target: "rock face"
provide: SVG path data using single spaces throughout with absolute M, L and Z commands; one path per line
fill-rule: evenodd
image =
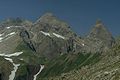
M 70 26 L 66 23 L 64 21 L 60 20 L 55 16 L 51 13 L 48 13 L 44 14 L 44 15 L 39 18 L 41 19 L 39 19 L 35 22 L 33 26 L 35 27 L 32 27 L 31 31 L 36 32 L 45 31 L 46 32 L 50 32 L 59 33 L 59 34 L 64 36 L 67 37 L 75 37 L 76 35 L 70 28 Z
M 51 59 L 52 58 L 64 53 L 68 53 L 73 51 L 73 40 L 72 42 L 71 38 L 75 38 L 76 36 L 77 35 L 73 32 L 72 31 L 67 23 L 64 22 L 58 19 L 50 13 L 47 13 L 44 15 L 39 19 L 37 20 L 39 21 L 36 21 L 31 29 L 31 32 L 33 35 L 32 39 L 31 37 L 32 42 L 35 47 L 36 51 L 38 54 L 46 56 L 46 57 Z

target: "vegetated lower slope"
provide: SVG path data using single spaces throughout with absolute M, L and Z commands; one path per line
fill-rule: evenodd
M 116 44 L 112 47 L 114 48 L 112 48 L 107 52 L 103 54 L 105 55 L 101 55 L 99 58 L 97 57 L 99 56 L 95 57 L 98 58 L 97 61 L 96 63 L 95 61 L 95 64 L 92 64 L 90 63 L 94 63 L 94 61 L 96 60 L 92 60 L 88 61 L 90 64 L 81 66 L 81 68 L 79 68 L 72 70 L 69 72 L 63 73 L 57 76 L 52 76 L 44 79 L 42 80 L 118 80 L 120 79 L 120 53 L 119 55 L 120 51 L 120 40 L 117 40 Z M 68 65 L 71 66 L 73 65 Z M 39 79 L 40 80 L 41 80 L 43 79 Z
M 40 75 L 40 79 L 44 79 L 42 80 L 46 79 L 50 79 L 48 78 L 53 77 L 61 75 L 63 73 L 69 72 L 69 71 L 73 70 L 77 70 L 81 69 L 81 67 L 88 65 L 93 65 L 99 61 L 100 59 L 100 53 L 90 54 L 92 53 L 83 54 L 85 53 L 80 53 L 76 54 L 65 54 L 55 59 L 50 61 L 47 63 L 46 64 L 46 68 L 44 68 L 44 69 Z
M 37 73 L 37 72 L 39 68 L 39 64 L 42 64 L 44 60 L 44 58 L 38 57 L 39 56 L 35 55 L 35 52 L 31 50 L 29 46 L 23 42 L 22 42 L 16 47 L 15 51 L 21 51 L 25 54 L 21 54 L 18 58 L 23 60 L 20 60 L 16 59 L 16 62 L 19 62 L 21 65 L 18 70 L 16 74 L 16 79 L 14 80 L 26 80 L 33 79 L 33 77 L 32 76 Z

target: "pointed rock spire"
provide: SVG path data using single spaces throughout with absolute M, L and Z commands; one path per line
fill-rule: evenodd
M 47 18 L 47 20 L 52 18 L 56 18 L 55 17 L 53 14 L 53 13 L 48 12 L 46 13 L 42 16 L 41 15 L 40 20 L 46 20 Z
M 103 22 L 99 19 L 96 20 L 96 25 L 99 24 L 101 24 Z
M 96 22 L 95 27 L 101 28 L 99 27 L 104 27 L 104 25 L 100 19 L 97 19 Z
M 42 16 L 41 17 L 41 18 L 46 17 L 53 17 L 54 16 L 53 13 L 48 12 L 46 13 Z
M 102 36 L 103 36 L 104 32 L 105 34 L 109 34 L 109 32 L 105 27 L 100 19 L 99 18 L 96 22 L 96 23 L 92 29 L 89 35 L 89 36 L 93 37 L 94 35 L 94 37 L 99 35 Z
M 114 43 L 114 39 L 110 32 L 109 31 L 103 24 L 101 20 L 97 20 L 96 23 L 90 32 L 87 37 L 88 43 L 91 47 L 91 44 L 93 46 L 95 46 L 90 48 L 90 50 L 95 49 L 97 49 L 92 51 L 94 51 L 98 50 L 98 51 L 102 48 L 108 47 L 107 48 L 113 47 L 112 46 Z
M 88 36 L 91 37 L 100 38 L 104 39 L 109 37 L 110 39 L 112 36 L 108 29 L 103 25 L 102 21 L 98 19 L 96 22 L 96 23 L 92 29 Z
M 53 14 L 53 13 L 48 12 L 46 13 L 39 18 L 35 23 L 35 24 L 41 22 L 45 22 L 43 23 L 48 22 L 49 22 L 54 19 L 56 19 L 56 18 Z

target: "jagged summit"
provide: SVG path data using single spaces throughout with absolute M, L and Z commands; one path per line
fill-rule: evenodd
M 99 19 L 96 20 L 96 25 L 99 24 L 101 24 L 103 22 Z
M 103 51 L 102 48 L 104 49 L 108 48 L 107 49 L 113 46 L 114 42 L 115 42 L 113 37 L 109 31 L 104 25 L 101 20 L 97 20 L 96 23 L 86 38 L 87 38 L 88 43 L 86 44 L 89 44 L 89 48 L 91 49 L 89 50 L 96 49 L 94 50 L 92 51 L 97 51 L 97 50 L 97 49 L 101 49 L 102 50 L 98 50 L 98 51 Z M 90 47 L 92 44 L 94 46 Z
M 57 17 L 52 13 L 46 13 L 42 15 L 34 24 L 34 25 L 39 24 L 43 23 L 41 24 L 47 24 L 52 25 L 58 27 L 61 26 L 61 27 L 64 26 L 69 26 L 66 22 L 62 20 Z M 59 24 L 60 25 L 58 25 L 58 24 Z M 57 26 L 56 26 L 56 25 L 57 25 Z
M 109 31 L 102 22 L 102 21 L 98 19 L 96 22 L 96 23 L 90 32 L 88 36 L 89 37 L 101 37 L 104 36 L 102 37 L 108 36 L 112 36 L 110 32 Z
M 63 35 L 69 37 L 73 36 L 76 34 L 70 29 L 70 25 L 68 24 L 64 21 L 63 21 L 57 17 L 55 16 L 51 13 L 46 13 L 40 17 L 34 24 L 31 30 L 34 32 L 44 31 L 47 32 L 55 32 L 55 33 Z
M 44 14 L 38 19 L 37 20 L 34 24 L 34 25 L 41 24 L 45 24 L 54 25 L 60 23 L 66 23 L 62 21 L 54 15 L 53 14 L 53 13 L 48 12 Z
M 41 20 L 42 18 L 51 17 L 55 17 L 53 14 L 53 13 L 48 12 L 46 13 L 42 16 L 41 15 Z
M 34 23 L 36 24 L 40 22 L 45 22 L 43 23 L 48 22 L 51 20 L 56 19 L 56 18 L 53 14 L 53 13 L 48 12 L 44 14 Z

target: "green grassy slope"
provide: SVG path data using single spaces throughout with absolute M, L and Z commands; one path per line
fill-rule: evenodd
M 62 73 L 66 73 L 70 71 L 75 69 L 76 70 L 77 70 L 86 65 L 90 65 L 91 64 L 92 65 L 99 61 L 100 59 L 100 54 L 99 53 L 93 54 L 90 53 L 86 54 L 79 53 L 77 54 L 65 54 L 55 59 L 48 62 L 47 65 L 44 66 L 46 66 L 40 75 L 40 79 L 48 77 L 61 75 Z

